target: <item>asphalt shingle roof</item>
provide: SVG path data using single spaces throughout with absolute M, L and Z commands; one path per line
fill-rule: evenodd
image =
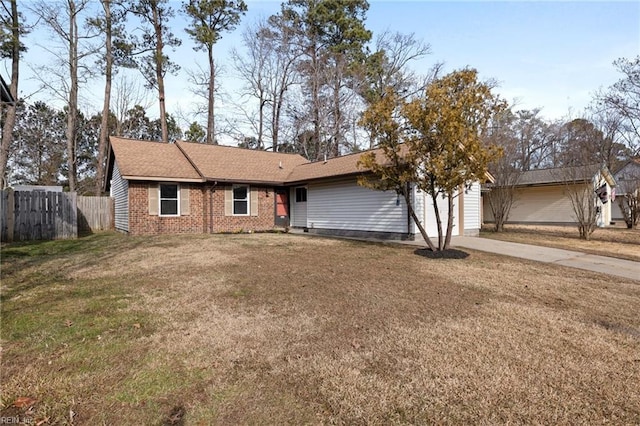
M 518 182 L 518 185 L 536 185 L 562 183 L 567 181 L 582 182 L 591 180 L 600 168 L 597 164 L 589 165 L 590 166 L 540 169 L 524 171 Z
M 297 154 L 289 154 L 245 149 L 234 147 L 183 142 L 177 142 L 176 145 L 183 151 L 203 177 L 209 180 L 244 182 L 284 183 L 295 168 L 300 165 L 309 162 L 305 158 Z
M 111 136 L 110 141 L 121 175 L 126 178 L 150 179 L 177 179 L 191 181 L 203 181 L 203 178 L 175 144 L 136 140 L 116 137 Z
M 193 143 L 180 141 L 173 144 L 135 140 L 111 136 L 111 145 L 121 174 L 124 178 L 141 180 L 176 179 L 199 181 L 241 182 L 274 184 L 297 183 L 315 179 L 355 174 L 364 172 L 356 165 L 362 153 L 356 153 L 318 162 L 311 162 L 297 154 L 287 154 L 245 149 L 234 147 Z

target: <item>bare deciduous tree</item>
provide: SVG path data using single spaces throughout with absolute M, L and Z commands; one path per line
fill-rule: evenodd
M 518 141 L 518 147 L 519 157 L 515 166 L 523 171 L 532 170 L 545 167 L 552 162 L 553 150 L 553 141 L 554 133 L 547 122 L 540 117 L 540 109 L 535 109 L 531 110 L 522 110 L 514 112 L 517 118 L 514 124 L 515 135 Z
M 375 52 L 369 55 L 362 70 L 362 81 L 359 92 L 368 104 L 375 102 L 385 93 L 386 89 L 390 87 L 401 96 L 407 98 L 422 92 L 428 83 L 435 75 L 440 66 L 436 65 L 430 74 L 426 76 L 420 76 L 410 68 L 411 63 L 424 58 L 431 53 L 431 46 L 416 38 L 415 34 L 404 34 L 397 32 L 393 33 L 387 30 L 376 37 Z
M 115 132 L 117 136 L 122 136 L 129 132 L 126 126 L 127 118 L 129 111 L 138 105 L 145 111 L 152 106 L 153 101 L 149 99 L 149 92 L 144 89 L 138 82 L 129 78 L 125 74 L 115 81 L 115 91 L 111 105 L 114 114 L 116 118 L 116 128 Z
M 78 126 L 78 96 L 79 86 L 87 81 L 93 75 L 93 70 L 85 61 L 97 52 L 97 47 L 91 42 L 98 36 L 95 27 L 88 25 L 83 25 L 83 16 L 88 13 L 90 4 L 89 0 L 69 0 L 52 2 L 42 0 L 31 6 L 31 10 L 44 22 L 58 41 L 58 46 L 41 46 L 56 58 L 55 65 L 43 67 L 36 76 L 44 88 L 65 101 L 68 109 L 66 124 L 66 154 L 68 185 L 70 191 L 76 191 L 77 177 L 76 150 Z
M 616 174 L 617 178 L 616 198 L 618 205 L 623 215 L 627 228 L 631 229 L 639 224 L 640 220 L 640 160 L 631 160 Z
M 232 53 L 235 68 L 245 82 L 245 90 L 243 97 L 253 98 L 257 103 L 257 112 L 247 108 L 241 108 L 257 137 L 259 148 L 267 148 L 278 151 L 282 129 L 282 120 L 286 105 L 287 97 L 291 87 L 298 83 L 298 76 L 296 72 L 296 62 L 299 58 L 299 52 L 292 48 L 292 34 L 290 29 L 283 25 L 276 15 L 267 20 L 259 22 L 253 28 L 243 32 L 243 40 L 246 50 L 246 56 L 241 55 L 236 49 Z M 268 147 L 266 139 L 270 139 L 270 146 Z
M 502 233 L 505 224 L 508 220 L 511 209 L 516 198 L 516 188 L 523 173 L 516 165 L 519 158 L 519 141 L 515 134 L 514 127 L 517 119 L 510 109 L 495 118 L 485 139 L 486 144 L 501 147 L 502 155 L 489 165 L 489 170 L 495 180 L 489 186 L 489 191 L 486 197 L 492 213 L 494 222 L 494 230 Z
M 621 58 L 615 61 L 613 64 L 623 76 L 620 80 L 604 91 L 600 91 L 596 96 L 596 100 L 600 108 L 606 109 L 613 112 L 619 116 L 621 122 L 620 131 L 620 135 L 631 152 L 634 157 L 640 156 L 640 55 L 633 59 Z
M 579 233 L 581 239 L 590 240 L 590 237 L 596 228 L 598 223 L 598 218 L 601 213 L 601 204 L 596 192 L 605 182 L 602 176 L 599 172 L 602 167 L 596 164 L 588 164 L 584 162 L 576 165 L 563 167 L 554 169 L 554 174 L 557 180 L 563 183 L 564 192 L 570 202 Z

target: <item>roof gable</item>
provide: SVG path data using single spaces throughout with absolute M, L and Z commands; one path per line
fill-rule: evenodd
M 640 158 L 636 158 L 628 161 L 613 175 L 617 178 L 627 175 L 640 176 Z
M 366 172 L 366 170 L 358 167 L 358 162 L 363 154 L 370 152 L 374 153 L 378 161 L 384 161 L 385 159 L 382 148 L 359 152 L 332 158 L 325 161 L 310 162 L 300 165 L 294 169 L 288 178 L 288 182 L 295 183 L 317 179 L 358 174 Z M 400 146 L 401 155 L 406 152 L 405 146 Z
M 174 144 L 129 139 L 117 137 L 110 137 L 111 146 L 121 174 L 123 178 L 135 180 L 170 180 L 199 182 L 204 180 L 188 159 L 182 153 L 178 147 Z

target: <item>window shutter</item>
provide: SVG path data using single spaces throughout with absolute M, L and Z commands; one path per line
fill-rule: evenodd
M 253 216 L 258 216 L 258 201 L 259 197 L 258 190 L 257 188 L 251 188 L 250 194 L 250 215 Z
M 189 185 L 181 185 L 180 188 L 180 215 L 189 215 L 190 213 Z
M 159 202 L 158 197 L 159 197 L 158 190 L 158 184 L 149 184 L 148 191 L 148 205 L 149 215 L 158 215 Z
M 232 187 L 226 187 L 224 193 L 225 191 L 225 216 L 231 216 L 233 213 L 233 194 Z

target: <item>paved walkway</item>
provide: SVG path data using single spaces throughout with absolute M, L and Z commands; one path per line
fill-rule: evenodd
M 580 252 L 509 242 L 476 237 L 460 237 L 452 237 L 452 246 L 465 248 L 494 253 L 531 260 L 555 264 L 607 274 L 640 281 L 640 262 L 588 254 Z

